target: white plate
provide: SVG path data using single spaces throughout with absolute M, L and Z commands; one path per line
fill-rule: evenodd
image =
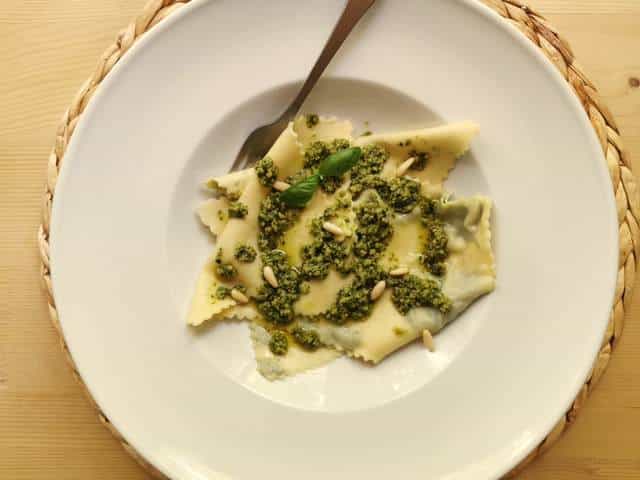
M 199 187 L 204 177 L 225 172 L 245 135 L 255 126 L 277 116 L 311 66 L 345 1 L 338 0 L 196 1 L 145 36 L 107 78 L 78 125 L 65 158 L 53 209 L 51 252 L 54 290 L 63 330 L 82 377 L 105 414 L 139 452 L 174 479 L 280 479 L 494 478 L 507 471 L 541 440 L 570 403 L 587 374 L 601 340 L 612 301 L 617 259 L 616 219 L 610 181 L 597 140 L 579 104 L 556 71 L 528 41 L 485 7 L 467 0 L 379 1 L 347 42 L 304 110 L 349 117 L 361 128 L 366 120 L 375 131 L 416 127 L 437 122 L 470 119 L 480 123 L 481 133 L 447 184 L 459 194 L 485 193 L 495 199 L 494 240 L 498 269 L 498 287 L 437 337 L 438 352 L 432 356 L 414 344 L 372 369 L 343 358 L 323 369 L 282 382 L 269 383 L 256 373 L 245 324 L 224 324 L 197 335 L 184 325 L 184 316 L 196 275 L 212 244 L 192 211 L 204 197 Z

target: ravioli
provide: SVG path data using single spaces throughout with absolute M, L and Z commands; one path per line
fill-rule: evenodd
M 359 358 L 375 363 L 379 362 L 392 352 L 420 337 L 425 329 L 434 335 L 459 315 L 476 299 L 495 289 L 495 272 L 493 255 L 490 242 L 490 225 L 491 201 L 484 196 L 448 202 L 441 207 L 446 221 L 449 244 L 456 242 L 458 246 L 450 255 L 447 261 L 447 272 L 443 281 L 442 292 L 451 299 L 452 305 L 451 311 L 444 315 L 436 309 L 422 307 L 413 309 L 403 316 L 391 303 L 391 295 L 388 290 L 376 303 L 370 318 L 363 322 L 354 322 L 347 326 L 337 326 L 323 320 L 305 323 L 305 327 L 317 331 L 324 343 Z M 410 273 L 423 277 L 431 276 L 422 270 L 416 261 L 404 263 L 410 265 Z M 415 214 L 401 220 L 413 226 L 418 222 Z
M 210 259 L 205 265 L 198 279 L 189 313 L 187 319 L 188 324 L 194 326 L 198 326 L 206 321 L 236 305 L 236 302 L 232 298 L 222 299 L 217 299 L 215 295 L 216 288 L 221 284 L 216 277 L 214 271 L 213 263 Z
M 253 177 L 252 169 L 247 169 L 230 173 L 221 177 L 216 177 L 208 179 L 205 183 L 205 187 L 223 196 L 235 193 L 241 193 L 245 188 L 250 179 Z
M 454 167 L 457 159 L 469 149 L 470 142 L 479 132 L 478 126 L 471 122 L 463 122 L 432 128 L 387 134 L 372 135 L 358 138 L 355 143 L 360 146 L 375 144 L 383 147 L 389 152 L 390 156 L 382 176 L 392 176 L 395 169 L 410 156 L 411 152 L 422 153 L 428 157 L 427 165 L 422 171 L 411 172 L 413 177 L 433 185 L 441 185 L 446 179 L 449 173 Z
M 426 129 L 353 138 L 351 122 L 322 117 L 313 123 L 301 115 L 287 127 L 265 157 L 264 165 L 212 179 L 205 183 L 216 195 L 197 208 L 198 218 L 217 239 L 213 255 L 207 262 L 197 282 L 187 322 L 195 328 L 206 321 L 248 320 L 258 372 L 271 381 L 322 366 L 344 354 L 376 364 L 426 331 L 435 334 L 464 311 L 477 298 L 495 289 L 495 271 L 490 229 L 491 202 L 486 196 L 448 200 L 442 184 L 479 129 L 471 121 Z M 289 181 L 293 192 L 323 169 L 322 164 L 356 152 L 360 155 L 351 170 L 334 177 L 318 176 L 310 199 L 300 208 L 282 204 L 285 195 L 276 191 L 273 181 Z M 367 217 L 379 210 L 386 234 L 365 237 Z M 373 282 L 384 279 L 387 287 L 373 300 Z M 247 213 L 243 216 L 228 215 L 233 202 L 241 204 Z M 280 351 L 274 345 L 275 336 L 288 346 Z M 239 255 L 239 247 L 252 251 L 256 255 Z M 379 206 L 369 211 L 370 201 Z M 402 287 L 419 285 L 423 290 Z M 374 256 L 367 259 L 369 248 Z
M 199 218 L 203 225 L 209 228 L 210 232 L 215 236 L 224 229 L 227 222 L 228 216 L 229 201 L 223 197 L 209 199 L 198 207 L 196 211 Z
M 271 335 L 268 330 L 255 321 L 250 326 L 250 334 L 255 354 L 257 369 L 263 376 L 269 380 L 276 380 L 291 375 L 304 372 L 324 365 L 340 357 L 341 353 L 333 349 L 326 348 L 322 348 L 312 352 L 308 352 L 295 345 L 291 347 L 286 355 L 282 356 L 274 355 L 269 348 L 269 343 L 271 339 Z

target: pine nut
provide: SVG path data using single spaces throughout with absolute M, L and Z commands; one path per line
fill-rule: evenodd
M 374 287 L 371 291 L 370 297 L 372 301 L 374 301 L 378 299 L 383 293 L 386 287 L 386 283 L 384 280 L 380 280 Z
M 324 222 L 322 226 L 327 231 L 338 237 L 343 237 L 346 235 L 345 234 L 342 229 L 333 223 L 329 222 Z
M 249 298 L 240 291 L 234 288 L 235 289 L 232 289 L 230 293 L 231 297 L 239 303 L 241 304 L 245 304 L 249 302 Z
M 396 277 L 398 277 L 406 275 L 409 271 L 407 267 L 399 267 L 389 272 L 389 275 Z
M 396 172 L 396 176 L 400 177 L 404 175 L 413 164 L 415 162 L 416 158 L 415 157 L 411 157 L 405 161 L 397 168 Z
M 274 288 L 278 288 L 278 282 L 273 270 L 270 266 L 265 266 L 263 269 L 263 275 L 266 281 Z
M 281 192 L 287 190 L 289 187 L 290 189 L 290 184 L 287 183 L 283 181 L 278 181 L 280 180 L 273 182 L 273 188 L 276 190 Z
M 431 352 L 435 351 L 435 349 L 434 340 L 432 335 L 429 330 L 425 329 L 423 332 L 422 337 L 424 346 Z

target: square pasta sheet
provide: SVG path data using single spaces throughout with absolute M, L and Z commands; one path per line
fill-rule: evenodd
M 316 124 L 301 116 L 289 125 L 266 155 L 277 169 L 277 179 L 294 181 L 312 174 L 313 154 L 326 157 L 330 152 L 348 146 L 362 147 L 364 155 L 352 170 L 331 186 L 319 188 L 304 208 L 296 209 L 295 218 L 282 234 L 277 245 L 259 248 L 261 205 L 280 194 L 275 189 L 264 186 L 253 168 L 208 180 L 206 184 L 213 196 L 196 209 L 200 220 L 217 239 L 215 250 L 207 260 L 198 279 L 187 321 L 189 325 L 196 327 L 207 321 L 238 319 L 250 321 L 250 335 L 259 372 L 270 381 L 322 366 L 343 354 L 377 364 L 394 351 L 422 336 L 424 331 L 435 334 L 464 311 L 473 301 L 495 288 L 495 272 L 490 230 L 491 200 L 481 196 L 452 199 L 443 190 L 443 183 L 478 131 L 476 124 L 465 122 L 426 129 L 352 138 L 352 123 L 332 118 L 320 118 Z M 383 250 L 374 261 L 387 286 L 373 302 L 368 289 L 363 302 L 366 313 L 358 321 L 339 319 L 330 313 L 341 299 L 348 301 L 349 287 L 374 288 L 357 280 L 356 269 L 343 266 L 355 258 L 356 244 L 364 229 L 362 215 L 368 205 L 392 205 L 387 220 L 393 232 L 382 239 Z M 281 260 L 273 265 L 278 274 L 294 271 L 299 284 L 304 278 L 306 286 L 291 305 L 290 318 L 285 322 L 275 322 L 261 314 L 260 299 L 274 290 L 263 277 L 263 254 L 273 247 Z M 303 252 L 324 246 L 317 243 L 319 227 L 327 219 L 342 231 L 339 248 L 347 253 L 343 263 L 331 265 L 325 272 L 314 277 Z M 445 234 L 446 254 L 438 271 L 430 271 L 423 260 L 429 256 L 430 218 L 435 220 Z M 430 200 L 435 209 L 427 220 L 420 203 L 404 205 L 392 192 L 399 175 L 409 180 L 421 197 Z M 418 300 L 406 312 L 400 299 L 412 284 L 409 279 L 427 283 L 446 304 L 434 305 Z M 363 166 L 371 152 L 384 153 L 373 181 L 356 183 L 368 172 Z M 275 355 L 273 351 L 274 332 L 286 336 L 287 354 Z M 238 202 L 246 207 L 246 215 L 239 219 L 233 215 Z M 240 244 L 255 253 L 255 258 L 238 254 Z M 221 267 L 231 267 L 232 276 L 220 276 Z M 314 342 L 297 341 L 301 332 Z M 405 169 L 409 158 L 415 159 L 410 168 Z

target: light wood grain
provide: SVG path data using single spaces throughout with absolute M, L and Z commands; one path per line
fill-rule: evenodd
M 0 193 L 0 479 L 137 479 L 148 478 L 98 421 L 95 413 L 74 381 L 60 351 L 38 283 L 37 226 L 39 221 L 46 160 L 60 115 L 116 33 L 142 8 L 144 0 L 103 0 L 83 3 L 72 0 L 3 0 L 0 15 Z M 604 376 L 575 423 L 554 448 L 520 475 L 524 479 L 640 479 L 640 376 L 635 373 L 640 363 L 640 294 L 635 297 L 621 341 Z M 596 82 L 617 119 L 637 171 L 640 166 L 640 90 L 631 79 L 640 76 L 640 0 L 531 0 L 529 4 L 546 15 L 570 42 L 580 63 Z

